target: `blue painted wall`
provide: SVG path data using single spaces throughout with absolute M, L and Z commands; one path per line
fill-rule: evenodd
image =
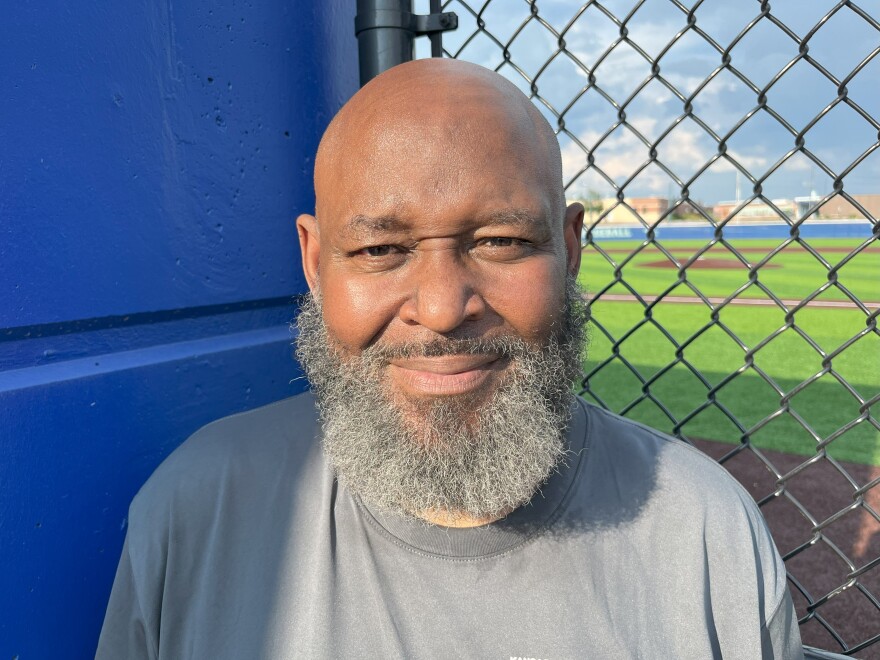
M 212 419 L 297 393 L 304 385 L 291 358 L 289 322 L 296 294 L 306 290 L 299 268 L 294 217 L 313 208 L 311 169 L 318 138 L 335 111 L 357 88 L 357 66 L 353 22 L 355 0 L 237 2 L 233 0 L 81 2 L 8 3 L 0 27 L 0 331 L 0 658 L 92 658 L 125 529 L 127 503 L 156 465 L 193 430 Z

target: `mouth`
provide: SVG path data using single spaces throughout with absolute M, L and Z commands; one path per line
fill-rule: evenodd
M 425 357 L 398 359 L 392 359 L 389 363 L 389 372 L 393 381 L 404 391 L 414 396 L 453 396 L 465 394 L 479 390 L 496 377 L 498 373 L 506 366 L 507 360 L 497 355 L 451 355 L 436 357 Z

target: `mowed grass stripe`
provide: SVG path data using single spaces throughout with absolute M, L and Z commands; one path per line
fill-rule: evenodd
M 733 373 L 744 371 L 715 391 L 715 400 L 728 409 L 747 430 L 754 429 L 783 406 L 782 397 L 823 371 L 823 356 L 791 327 L 783 330 L 752 356 L 752 366 L 747 366 L 747 352 L 786 326 L 783 312 L 775 308 L 753 307 L 727 307 L 719 313 L 720 324 L 712 325 L 707 307 L 663 302 L 654 307 L 652 320 L 645 323 L 644 308 L 638 303 L 597 303 L 592 307 L 591 350 L 584 369 L 588 373 L 613 355 L 612 339 L 618 341 L 617 354 L 632 364 L 644 381 L 661 374 L 649 387 L 650 394 L 673 415 L 671 420 L 655 402 L 643 398 L 643 382 L 616 356 L 589 379 L 588 392 L 617 412 L 628 409 L 627 416 L 667 432 L 706 402 L 710 389 L 719 387 Z M 859 416 L 859 400 L 844 387 L 834 374 L 846 381 L 862 400 L 869 400 L 880 392 L 880 335 L 872 330 L 830 361 L 834 373 L 821 376 L 791 398 L 787 406 L 804 419 L 822 441 Z M 867 327 L 865 314 L 856 310 L 806 308 L 796 313 L 794 323 L 828 356 Z M 783 413 L 749 435 L 755 446 L 804 455 L 815 454 L 817 440 L 788 413 Z M 836 458 L 867 464 L 880 464 L 880 433 L 865 420 L 832 442 L 827 451 Z M 683 434 L 734 443 L 740 441 L 742 433 L 715 405 L 698 414 L 681 429 Z M 682 362 L 663 372 L 676 361 L 676 347 L 657 326 L 661 326 L 681 347 Z M 687 365 L 698 371 L 709 384 L 703 384 Z M 729 335 L 733 334 L 746 346 L 745 350 Z M 773 382 L 768 383 L 758 369 Z
M 767 294 L 750 282 L 749 267 L 741 263 L 733 253 L 722 245 L 716 245 L 685 271 L 686 282 L 679 282 L 679 267 L 707 243 L 701 241 L 665 241 L 662 246 L 680 263 L 675 264 L 654 245 L 647 246 L 628 261 L 628 255 L 641 244 L 633 241 L 620 242 L 606 242 L 597 244 L 609 254 L 614 263 L 609 262 L 593 245 L 584 249 L 580 281 L 591 292 L 606 291 L 615 294 L 630 294 L 626 286 L 615 282 L 615 268 L 619 268 L 621 278 L 631 287 L 643 295 L 657 295 L 669 291 L 670 295 L 695 296 L 689 284 L 708 297 L 725 298 L 745 286 L 739 297 L 767 298 Z M 757 271 L 757 281 L 772 291 L 778 298 L 802 300 L 829 283 L 829 270 L 809 252 L 797 244 L 790 244 Z M 876 244 L 863 249 L 835 272 L 836 281 L 861 300 L 868 302 L 880 302 L 880 250 Z M 862 242 L 851 239 L 810 240 L 809 245 L 819 253 L 832 268 L 842 263 Z M 779 245 L 779 241 L 758 240 L 730 242 L 754 266 Z M 846 293 L 834 284 L 818 295 L 820 300 L 848 300 Z

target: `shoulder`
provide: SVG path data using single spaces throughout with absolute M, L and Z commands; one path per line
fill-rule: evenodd
M 313 395 L 309 392 L 215 421 L 199 429 L 166 458 L 150 477 L 133 500 L 130 512 L 130 522 L 167 514 L 176 502 L 185 501 L 188 509 L 197 508 L 200 500 L 210 504 L 213 494 L 233 486 L 238 489 L 248 489 L 307 461 L 319 447 L 319 422 Z
M 584 487 L 605 522 L 624 523 L 631 522 L 641 529 L 655 533 L 671 546 L 678 548 L 687 543 L 705 544 L 726 561 L 738 553 L 758 557 L 772 567 L 769 583 L 777 583 L 785 573 L 763 517 L 755 501 L 735 478 L 721 465 L 691 445 L 653 429 L 585 403 L 588 416 L 589 453 Z
M 692 501 L 706 505 L 722 502 L 745 504 L 751 510 L 756 506 L 752 498 L 724 467 L 690 444 L 649 427 L 587 403 L 583 402 L 588 418 L 589 447 L 604 469 L 610 469 L 622 478 L 650 483 L 655 491 L 679 500 Z
M 580 516 L 586 519 L 599 546 L 626 566 L 663 568 L 642 573 L 641 587 L 646 583 L 673 602 L 672 613 L 684 605 L 676 600 L 680 594 L 689 594 L 687 602 L 698 604 L 694 616 L 710 616 L 718 642 L 725 656 L 744 648 L 765 649 L 765 658 L 773 654 L 771 647 L 798 646 L 796 622 L 787 589 L 785 567 L 758 506 L 744 488 L 718 463 L 691 445 L 650 428 L 583 402 L 587 417 L 587 452 L 580 487 Z M 755 630 L 767 638 L 756 641 Z
M 785 569 L 760 510 L 754 500 L 737 480 L 721 465 L 691 445 L 638 423 L 585 403 L 588 415 L 589 459 L 585 486 L 605 513 L 603 522 L 630 523 L 652 541 L 653 550 L 668 549 L 671 563 L 690 553 L 695 557 L 704 553 L 703 561 L 718 574 L 756 577 L 758 591 L 768 595 L 768 601 L 779 602 L 785 590 Z
M 198 599 L 205 603 L 214 598 L 214 578 L 239 564 L 228 562 L 230 557 L 249 557 L 257 538 L 269 545 L 275 544 L 288 527 L 277 522 L 298 512 L 310 516 L 300 492 L 329 481 L 320 450 L 318 417 L 312 395 L 305 394 L 221 419 L 198 430 L 165 459 L 140 490 L 130 506 L 123 559 L 128 575 L 130 598 L 135 598 L 147 632 L 158 639 L 160 625 L 169 640 L 179 633 L 189 610 L 186 604 Z

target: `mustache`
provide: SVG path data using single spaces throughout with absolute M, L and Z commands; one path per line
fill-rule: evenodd
M 408 342 L 400 344 L 376 344 L 364 350 L 362 354 L 364 359 L 385 361 L 396 359 L 439 357 L 458 355 L 489 355 L 504 358 L 518 358 L 528 351 L 528 345 L 519 337 L 500 335 L 502 336 L 471 338 L 438 338 L 423 342 Z

